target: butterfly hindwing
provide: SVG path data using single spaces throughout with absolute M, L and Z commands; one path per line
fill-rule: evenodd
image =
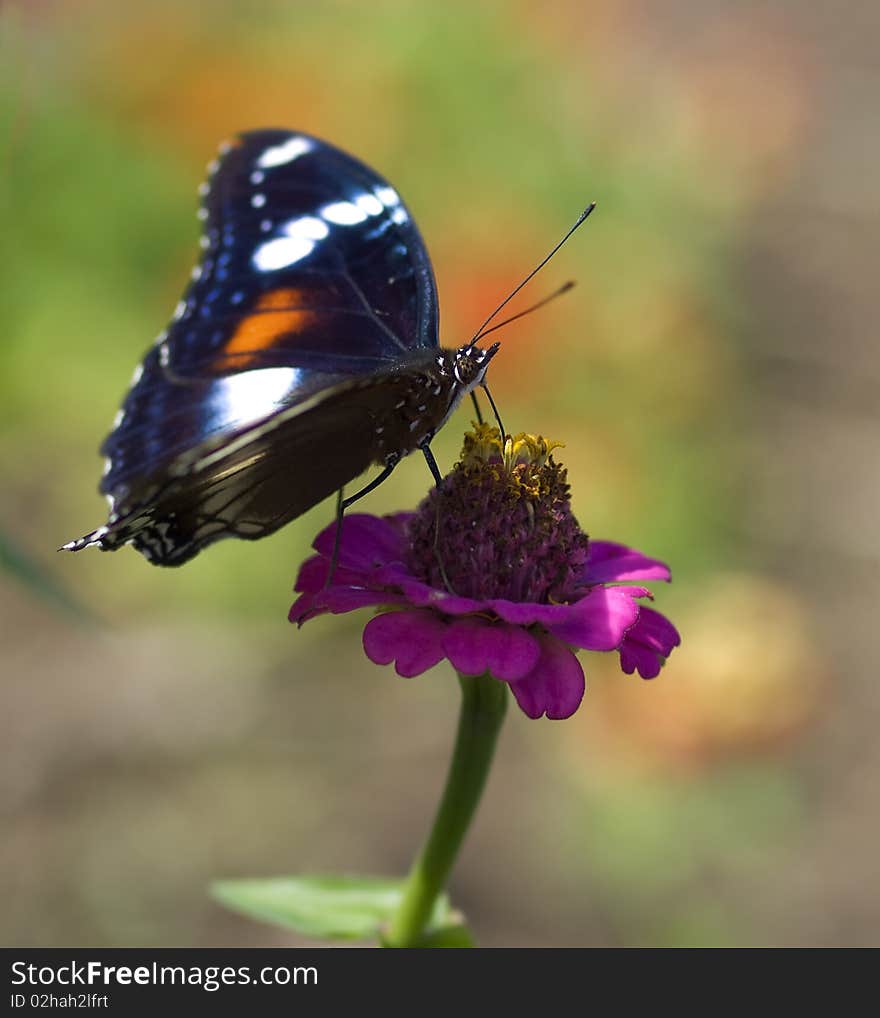
M 339 489 L 367 469 L 377 453 L 377 422 L 388 419 L 389 407 L 412 405 L 413 379 L 408 373 L 391 373 L 343 383 L 258 424 L 232 442 L 208 444 L 183 456 L 175 474 L 162 473 L 142 479 L 142 488 L 131 491 L 131 507 L 102 538 L 102 545 L 112 547 L 130 541 L 154 564 L 179 566 L 205 546 L 229 535 L 252 540 L 268 535 Z M 404 414 L 392 426 L 411 431 Z M 395 446 L 407 444 L 403 435 L 394 436 Z M 428 370 L 434 359 L 422 359 L 422 368 Z M 439 399 L 448 400 L 449 392 L 445 389 Z

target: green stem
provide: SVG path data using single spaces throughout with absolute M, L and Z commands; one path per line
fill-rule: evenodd
M 485 785 L 506 706 L 507 685 L 487 673 L 477 677 L 459 676 L 462 692 L 462 703 L 455 746 L 446 785 L 430 834 L 407 879 L 401 904 L 391 922 L 384 941 L 385 947 L 414 947 L 420 938 L 438 897 L 444 887 Z

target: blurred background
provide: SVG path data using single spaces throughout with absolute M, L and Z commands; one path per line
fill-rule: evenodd
M 431 819 L 450 751 L 459 691 L 447 665 L 410 682 L 365 661 L 359 643 L 366 614 L 316 620 L 299 632 L 285 621 L 295 575 L 313 536 L 332 516 L 328 503 L 261 543 L 223 542 L 179 571 L 154 569 L 132 551 L 59 557 L 54 548 L 104 522 L 98 451 L 137 362 L 174 308 L 197 252 L 196 188 L 220 141 L 240 128 L 287 125 L 323 136 L 373 164 L 401 190 L 428 241 L 440 287 L 444 344 L 461 343 L 592 199 L 600 208 L 527 294 L 532 301 L 572 276 L 574 293 L 507 330 L 491 378 L 508 426 L 562 439 L 578 519 L 590 534 L 627 542 L 671 563 L 676 583 L 656 593 L 684 639 L 657 681 L 622 675 L 612 660 L 583 654 L 589 689 L 578 715 L 566 722 L 531 721 L 512 708 L 486 796 L 455 873 L 451 891 L 485 946 L 880 944 L 878 687 L 870 637 L 877 594 L 880 373 L 875 343 L 878 218 L 877 4 L 801 2 L 403 3 L 185 2 L 125 5 L 87 0 L 0 3 L 0 422 L 0 619 L 0 813 L 0 942 L 9 945 L 285 945 L 304 941 L 224 912 L 206 896 L 211 879 L 331 870 L 402 875 Z M 426 469 L 413 457 L 368 502 L 373 513 L 410 507 L 429 489 Z M 462 410 L 433 446 L 444 471 L 453 464 L 469 414 Z

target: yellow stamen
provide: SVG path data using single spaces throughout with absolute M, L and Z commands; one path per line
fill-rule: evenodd
M 548 493 L 552 484 L 560 478 L 560 472 L 551 455 L 554 449 L 562 447 L 562 443 L 524 432 L 504 438 L 503 448 L 499 428 L 484 423 L 474 423 L 472 431 L 465 433 L 459 468 L 468 474 L 487 473 L 496 481 L 506 484 L 512 497 L 540 498 Z M 549 466 L 556 469 L 545 470 Z

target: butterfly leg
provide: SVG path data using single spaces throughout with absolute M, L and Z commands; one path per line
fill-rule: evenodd
M 419 447 L 425 458 L 426 462 L 438 488 L 442 485 L 442 476 L 433 454 L 430 449 L 429 440 L 424 441 Z
M 478 424 L 482 425 L 484 421 L 478 401 L 475 393 L 472 389 L 471 394 L 470 393 Z
M 336 528 L 334 538 L 334 543 L 329 570 L 323 589 L 326 590 L 330 585 L 337 566 L 342 534 L 342 526 L 345 510 L 360 499 L 375 489 L 389 477 L 399 462 L 400 457 L 396 455 L 390 455 L 386 461 L 386 466 L 379 475 L 353 495 L 343 499 L 343 488 L 339 489 L 337 496 L 336 519 Z
M 434 552 L 444 584 L 450 593 L 455 593 L 448 578 L 439 550 L 440 520 L 440 501 L 439 492 L 442 486 L 443 479 L 440 473 L 439 468 L 429 446 L 429 440 L 425 440 L 420 447 L 435 481 L 438 492 L 436 500 L 434 547 Z
M 506 438 L 506 433 L 496 405 L 492 396 L 488 388 L 484 382 L 481 386 L 485 392 L 500 430 L 502 445 L 502 449 Z

